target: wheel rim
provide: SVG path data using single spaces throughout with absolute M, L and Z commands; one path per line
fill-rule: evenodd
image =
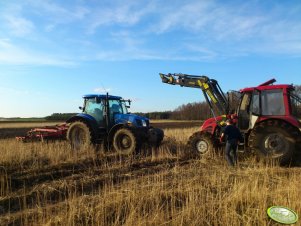
M 277 133 L 273 133 L 265 137 L 264 142 L 264 148 L 267 153 L 270 157 L 275 158 L 280 157 L 285 154 L 288 149 L 288 145 L 289 145 L 287 141 L 283 135 Z
M 130 148 L 132 144 L 131 138 L 129 136 L 125 135 L 120 135 L 119 137 L 118 135 L 117 142 L 118 148 L 121 149 L 121 150 Z
M 204 154 L 208 152 L 208 150 L 209 146 L 208 146 L 207 142 L 206 142 L 202 140 L 201 140 L 197 142 L 196 145 L 197 150 L 200 154 Z

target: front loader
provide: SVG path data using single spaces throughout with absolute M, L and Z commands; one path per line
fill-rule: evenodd
M 297 152 L 300 154 L 299 146 L 301 142 L 301 125 L 300 121 L 301 103 L 301 99 L 295 94 L 293 85 L 274 85 L 276 80 L 272 79 L 256 87 L 244 88 L 239 91 L 241 97 L 235 113 L 230 115 L 229 102 L 215 79 L 210 79 L 206 76 L 199 76 L 183 74 L 160 74 L 162 82 L 173 85 L 178 85 L 184 87 L 197 88 L 201 89 L 211 110 L 213 117 L 204 121 L 199 131 L 193 134 L 189 139 L 188 144 L 192 149 L 201 155 L 205 155 L 215 148 L 221 145 L 219 138 L 225 124 L 227 118 L 234 118 L 238 127 L 244 135 L 244 149 L 257 153 L 261 157 L 265 159 L 276 159 L 283 163 L 289 163 Z

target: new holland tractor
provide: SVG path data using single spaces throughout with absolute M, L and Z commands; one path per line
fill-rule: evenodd
M 143 143 L 158 147 L 165 136 L 161 129 L 151 127 L 148 118 L 138 116 L 138 115 L 128 113 L 127 109 L 128 109 L 131 102 L 130 100 L 125 100 L 118 96 L 106 95 L 93 95 L 84 95 L 84 105 L 80 108 L 83 112 L 67 120 L 67 124 L 69 125 L 66 135 L 71 144 L 73 149 L 78 150 L 98 143 L 104 147 L 113 147 L 114 150 L 122 154 L 129 154 L 133 153 L 139 149 Z
M 221 89 L 217 81 L 206 76 L 198 76 L 183 74 L 160 74 L 162 82 L 173 85 L 178 85 L 184 87 L 197 88 L 201 89 L 210 108 L 213 117 L 204 121 L 199 131 L 195 132 L 189 139 L 188 144 L 192 149 L 201 155 L 205 155 L 222 144 L 219 139 L 227 118 L 231 118 L 235 120 L 238 127 L 244 135 L 244 141 L 243 148 L 256 153 L 265 159 L 274 159 L 278 160 L 282 163 L 289 163 L 297 152 L 300 154 L 301 132 L 300 114 L 301 112 L 301 99 L 294 92 L 294 86 L 290 85 L 282 84 L 275 85 L 276 80 L 272 79 L 256 87 L 244 88 L 239 91 L 240 96 L 240 100 L 235 112 L 231 112 L 229 101 L 230 98 L 225 95 Z

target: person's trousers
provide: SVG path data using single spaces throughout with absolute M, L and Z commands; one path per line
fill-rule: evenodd
M 233 166 L 237 164 L 237 155 L 236 150 L 237 152 L 237 141 L 236 139 L 234 140 L 229 140 L 226 142 L 225 153 L 225 157 L 227 161 L 230 166 Z

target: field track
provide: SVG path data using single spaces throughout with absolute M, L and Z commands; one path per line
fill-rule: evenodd
M 80 193 L 80 195 L 93 195 L 101 193 L 104 186 L 110 184 L 113 186 L 119 186 L 127 181 L 135 180 L 146 175 L 150 176 L 171 169 L 176 166 L 188 164 L 189 160 L 181 160 L 180 162 L 175 159 L 164 160 L 151 162 L 131 159 L 121 159 L 115 156 L 110 156 L 100 160 L 92 159 L 85 159 L 75 163 L 65 163 L 58 165 L 46 167 L 42 169 L 28 169 L 20 172 L 19 169 L 9 169 L 5 172 L 10 178 L 10 190 L 0 201 L 0 215 L 8 220 L 16 217 L 21 210 L 34 208 L 39 204 L 41 208 L 51 203 L 54 206 L 65 201 L 71 194 Z M 111 167 L 103 167 L 109 163 Z M 9 218 L 7 215 L 9 212 Z

